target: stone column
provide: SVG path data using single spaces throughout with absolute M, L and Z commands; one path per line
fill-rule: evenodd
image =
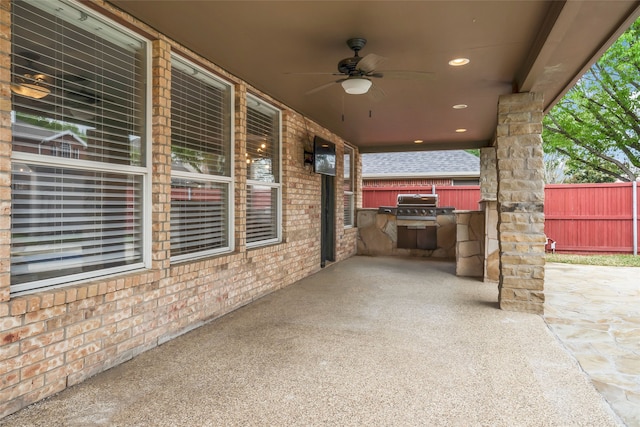
M 541 137 L 543 113 L 543 101 L 542 94 L 532 93 L 520 93 L 501 96 L 499 102 L 496 145 L 498 187 L 497 197 L 498 211 L 498 235 L 500 251 L 499 300 L 500 307 L 505 310 L 530 312 L 542 314 L 544 299 L 544 246 L 545 242 L 543 205 L 544 199 L 544 175 L 542 142 Z
M 483 282 L 499 282 L 499 249 L 497 225 L 498 220 L 497 199 L 497 165 L 495 141 L 494 139 L 492 146 L 481 148 L 480 153 L 480 187 L 481 193 L 480 210 L 484 212 L 485 221 L 484 238 L 484 269 Z

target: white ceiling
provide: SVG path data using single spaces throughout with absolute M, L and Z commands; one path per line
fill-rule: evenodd
M 627 0 L 515 1 L 190 1 L 152 0 L 142 1 L 112 0 L 112 3 L 255 87 L 319 123 L 364 151 L 395 151 L 486 147 L 495 132 L 498 96 L 515 91 L 536 91 L 544 93 L 547 108 L 554 103 L 640 13 L 640 2 Z M 305 92 L 341 77 L 329 75 L 337 71 L 337 61 L 354 55 L 345 42 L 351 37 L 362 37 L 368 40 L 360 56 L 372 53 L 388 58 L 377 69 L 432 72 L 428 79 L 393 79 L 390 75 L 374 80 L 377 95 L 384 91 L 384 96 L 346 95 L 338 83 L 310 95 Z M 471 63 L 463 67 L 453 68 L 446 63 L 457 57 L 468 57 Z M 465 110 L 454 110 L 451 106 L 463 103 L 469 105 Z M 468 130 L 463 133 L 455 133 L 460 127 Z M 423 144 L 413 144 L 416 139 L 424 140 Z

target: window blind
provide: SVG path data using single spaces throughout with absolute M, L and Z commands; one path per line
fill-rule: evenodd
M 353 172 L 353 149 L 345 145 L 344 150 L 343 162 L 344 166 L 343 180 L 344 198 L 344 226 L 349 227 L 354 225 L 354 180 L 352 170 Z
M 172 255 L 178 255 L 212 249 L 225 248 L 229 245 L 227 223 L 228 225 L 228 214 L 227 210 L 229 195 L 228 184 L 222 184 L 172 179 L 171 208 L 171 249 Z
M 149 173 L 145 160 L 145 92 L 146 42 L 76 5 L 63 1 L 16 1 L 12 3 L 12 59 L 11 63 L 12 119 L 12 192 L 11 293 L 22 292 L 144 266 L 144 185 Z M 27 89 L 36 83 L 36 92 Z
M 12 177 L 12 259 L 11 273 L 13 290 L 18 291 L 29 288 L 20 284 L 116 267 L 140 262 L 142 258 L 142 177 L 110 172 L 97 172 L 14 162 Z
M 172 60 L 171 112 L 172 118 L 172 145 L 171 252 L 173 261 L 186 256 L 198 256 L 230 248 L 230 213 L 232 151 L 231 144 L 231 100 L 232 94 L 230 85 L 216 79 L 182 59 L 174 56 Z
M 256 185 L 248 185 L 247 194 L 247 213 L 246 217 L 247 229 L 247 242 L 250 243 L 273 239 L 277 238 L 277 221 L 278 216 L 277 205 L 277 201 L 278 189 L 266 186 Z
M 16 116 L 18 138 L 14 138 L 13 151 L 43 154 L 43 139 L 53 135 L 42 130 L 70 131 L 82 139 L 82 159 L 103 162 L 142 166 L 144 156 L 143 147 L 140 142 L 144 124 L 143 86 L 144 64 L 146 51 L 139 40 L 122 34 L 120 38 L 128 37 L 130 44 L 127 49 L 107 38 L 116 31 L 90 32 L 76 25 L 80 20 L 70 22 L 39 9 L 35 5 L 55 4 L 55 1 L 32 3 L 21 1 L 13 3 L 12 42 L 12 87 L 18 90 L 22 85 L 34 83 L 33 76 L 43 76 L 42 87 L 49 91 L 48 95 L 40 99 L 14 94 L 12 101 Z M 135 51 L 131 46 L 140 46 Z
M 246 151 L 247 173 L 247 200 L 246 237 L 247 245 L 265 244 L 278 241 L 280 237 L 279 224 L 281 218 L 279 203 L 281 187 L 280 182 L 280 111 L 254 97 L 249 96 L 247 100 L 247 136 Z

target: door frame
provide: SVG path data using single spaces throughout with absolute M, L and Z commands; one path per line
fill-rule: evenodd
M 321 175 L 321 267 L 324 268 L 327 262 L 331 262 L 335 261 L 335 233 L 336 229 L 335 224 L 336 217 L 335 208 L 335 177 L 328 175 Z

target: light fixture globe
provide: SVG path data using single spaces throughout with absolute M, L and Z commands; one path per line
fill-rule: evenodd
M 369 79 L 357 77 L 349 78 L 341 82 L 341 84 L 344 89 L 346 93 L 356 95 L 363 94 L 367 93 L 372 85 L 372 83 Z
M 42 99 L 52 92 L 45 85 L 47 77 L 43 74 L 36 74 L 34 75 L 26 74 L 18 78 L 18 84 L 12 84 L 11 87 L 12 92 L 27 97 L 37 99 Z

